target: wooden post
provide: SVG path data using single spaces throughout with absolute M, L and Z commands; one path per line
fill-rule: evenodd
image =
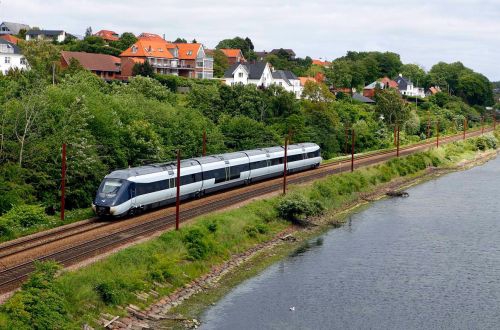
M 397 125 L 395 122 L 394 131 L 394 146 L 398 145 L 397 144 Z
M 283 181 L 283 195 L 287 194 L 286 193 L 287 175 L 287 157 L 288 141 L 288 137 L 285 137 L 284 157 L 284 163 L 283 161 L 284 166 Z
M 437 136 L 436 141 L 436 147 L 439 148 L 439 119 L 436 123 Z
M 60 216 L 61 220 L 65 220 L 65 191 L 66 171 L 66 145 L 64 142 L 62 145 L 62 157 L 61 178 L 62 176 L 61 183 L 61 205 Z
M 204 129 L 203 134 L 203 139 L 202 152 L 202 156 L 205 157 L 206 155 L 206 132 Z
M 466 138 L 466 136 L 467 124 L 468 126 L 467 122 L 467 118 L 464 118 L 463 131 L 463 140 L 467 139 Z
M 398 123 L 397 128 L 397 157 L 399 157 L 400 153 L 400 128 Z
M 180 160 L 180 149 L 178 149 L 177 152 L 177 167 L 176 186 L 176 230 L 179 230 L 179 226 L 180 214 L 179 215 L 180 209 L 180 167 L 181 169 Z
M 354 170 L 354 163 L 355 145 L 355 133 L 354 129 L 351 129 L 352 133 L 351 153 L 351 172 L 355 171 Z

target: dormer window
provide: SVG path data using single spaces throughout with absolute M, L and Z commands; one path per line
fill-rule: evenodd
M 163 49 L 162 48 L 158 48 L 158 52 L 163 52 Z
M 138 49 L 136 45 L 133 45 L 131 49 L 132 54 L 133 53 L 137 53 Z
M 187 53 L 187 55 L 192 55 L 192 50 L 188 50 Z

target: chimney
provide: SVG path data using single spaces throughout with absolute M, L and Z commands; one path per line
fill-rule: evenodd
M 163 39 L 166 40 L 165 38 L 165 34 L 163 34 Z

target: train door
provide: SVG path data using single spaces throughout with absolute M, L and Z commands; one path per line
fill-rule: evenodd
M 230 164 L 228 160 L 223 161 L 225 162 L 225 181 L 227 181 L 231 180 L 230 165 Z
M 137 207 L 137 200 L 136 183 L 132 181 L 129 187 L 129 193 L 130 205 L 130 209 L 133 209 Z

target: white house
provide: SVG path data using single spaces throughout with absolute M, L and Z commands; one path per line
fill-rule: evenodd
M 402 74 L 399 74 L 399 75 L 395 80 L 398 85 L 399 90 L 402 95 L 410 96 L 415 97 L 419 97 L 424 98 L 425 96 L 425 92 L 424 88 L 422 88 L 414 86 L 413 82 L 410 80 L 402 76 Z
M 20 23 L 6 22 L 2 22 L 0 25 L 0 34 L 4 34 L 17 35 L 20 31 L 21 30 L 29 30 L 30 28 L 28 25 Z
M 294 94 L 297 99 L 301 98 L 303 88 L 301 85 L 300 79 L 293 73 L 290 71 L 280 70 L 276 70 L 272 72 L 273 84 L 275 84 L 283 87 L 286 91 L 294 93 Z
M 22 55 L 18 46 L 5 40 L 0 38 L 0 73 L 7 74 L 10 69 L 16 69 L 14 68 L 23 69 L 27 69 L 28 67 L 27 62 L 24 56 Z
M 39 40 L 52 41 L 54 40 L 58 42 L 62 42 L 66 40 L 66 38 L 70 35 L 65 32 L 66 31 L 58 30 L 29 30 L 26 34 L 26 39 L 27 41 L 34 40 Z
M 225 83 L 228 85 L 243 84 L 241 85 L 253 84 L 259 87 L 267 87 L 271 85 L 273 81 L 273 77 L 270 65 L 266 62 L 257 62 L 255 63 L 236 63 L 230 67 L 226 70 L 224 75 Z

